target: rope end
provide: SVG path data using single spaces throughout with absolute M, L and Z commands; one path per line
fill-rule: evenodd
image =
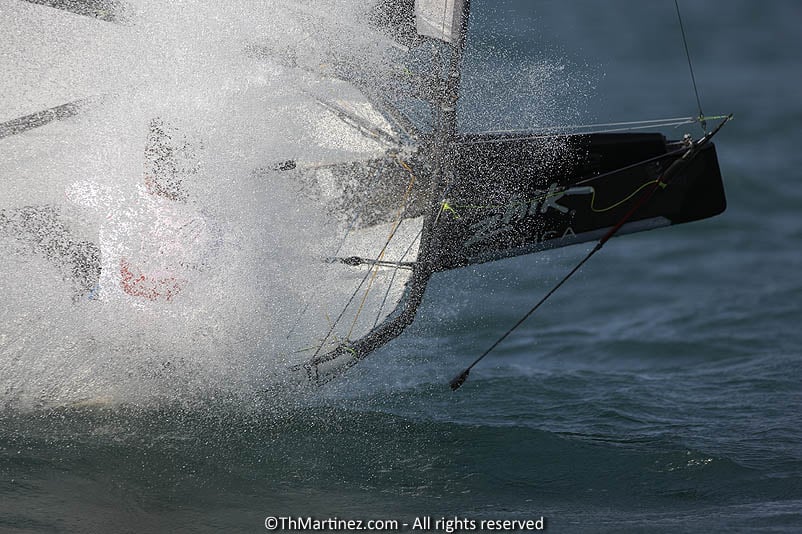
M 453 378 L 450 382 L 450 387 L 452 391 L 456 391 L 458 389 L 464 384 L 468 377 L 470 372 L 470 368 L 466 368 L 463 372 Z

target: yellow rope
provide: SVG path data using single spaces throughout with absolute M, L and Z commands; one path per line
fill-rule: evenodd
M 410 175 L 410 180 L 402 200 L 395 217 L 393 227 L 386 241 L 387 245 L 391 241 L 402 221 L 401 217 L 405 208 L 410 194 L 416 180 L 416 176 L 410 167 L 399 156 L 395 156 L 398 162 Z M 373 267 L 373 273 L 364 294 L 347 335 L 345 339 L 350 339 L 359 317 L 362 311 L 370 290 L 378 274 L 379 267 L 378 262 L 382 260 L 388 247 L 385 245 L 377 259 L 377 263 Z
M 534 202 L 540 202 L 549 198 L 560 195 L 565 191 L 563 189 L 550 193 L 541 195 L 527 200 L 519 201 L 506 205 L 475 205 L 451 204 L 447 201 L 441 201 L 441 212 L 450 212 L 455 220 L 461 217 L 456 209 L 495 209 L 499 210 L 528 205 Z M 601 209 L 594 207 L 596 196 L 596 189 L 591 187 L 592 191 L 592 195 L 590 205 L 592 211 L 596 213 L 602 213 L 616 208 L 630 200 L 645 188 L 658 182 L 658 180 L 653 180 L 643 184 L 628 196 L 610 206 Z M 664 189 L 666 184 L 659 184 Z
M 656 184 L 660 183 L 660 187 L 665 188 L 667 184 L 661 183 L 659 179 L 655 179 L 645 183 L 628 196 L 627 197 L 612 205 L 602 209 L 598 209 L 594 207 L 596 194 L 595 188 L 591 188 L 593 189 L 590 205 L 592 211 L 596 213 L 602 213 L 616 208 L 630 200 L 642 190 L 650 185 Z

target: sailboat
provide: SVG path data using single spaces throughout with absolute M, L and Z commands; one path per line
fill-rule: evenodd
M 303 258 L 309 265 L 292 283 L 276 282 L 297 290 L 292 299 L 279 303 L 270 344 L 280 379 L 318 385 L 328 382 L 401 334 L 413 322 L 431 279 L 444 271 L 590 241 L 606 242 L 610 237 L 704 219 L 724 212 L 726 203 L 713 137 L 727 118 L 699 138 L 667 139 L 662 133 L 643 133 L 642 127 L 675 125 L 678 119 L 606 125 L 601 129 L 463 133 L 456 128 L 462 68 L 470 17 L 470 0 L 379 0 L 369 14 L 378 39 L 396 55 L 392 68 L 377 75 L 353 59 L 334 58 L 325 64 L 265 43 L 251 43 L 242 50 L 247 60 L 294 74 L 294 95 L 301 95 L 293 117 L 303 116 L 321 141 L 305 153 L 255 162 L 248 179 L 268 186 L 273 204 L 288 203 L 296 225 L 313 224 L 326 236 Z M 198 190 L 184 187 L 202 173 L 190 134 L 162 117 L 144 114 L 137 149 L 144 162 L 144 177 L 137 178 L 139 212 L 122 206 L 99 218 L 98 227 L 85 238 L 74 237 L 52 201 L 18 207 L 0 206 L 0 236 L 25 242 L 22 253 L 44 257 L 71 283 L 76 306 L 128 305 L 138 313 L 177 317 L 176 309 L 209 289 L 191 278 L 234 263 L 223 261 L 225 220 L 210 218 L 192 197 Z M 85 111 L 104 107 L 104 98 L 88 89 L 69 95 L 69 101 L 0 124 L 0 150 L 20 152 L 20 145 L 73 137 L 71 122 Z M 114 204 L 97 187 L 78 181 L 66 187 L 67 198 L 80 209 Z M 146 228 L 158 243 L 127 245 L 137 224 Z M 260 98 L 258 83 L 251 81 L 236 98 Z M 307 17 L 315 15 L 313 8 L 289 3 L 288 11 Z M 104 10 L 89 16 L 114 25 L 114 14 Z M 52 1 L 53 8 L 70 9 L 69 4 Z M 198 339 L 189 322 L 187 339 Z M 705 122 L 701 115 L 681 122 Z M 253 105 L 245 116 L 254 124 Z M 160 268 L 147 270 L 154 257 Z M 269 350 L 253 342 L 250 350 Z
M 715 148 L 710 139 L 730 117 L 719 117 L 719 126 L 699 139 L 668 140 L 663 134 L 621 131 L 671 125 L 675 120 L 606 124 L 604 130 L 577 133 L 525 131 L 461 134 L 457 129 L 457 108 L 460 92 L 461 66 L 468 30 L 471 0 L 416 0 L 412 2 L 384 3 L 385 17 L 403 22 L 394 26 L 395 36 L 405 36 L 409 47 L 430 49 L 433 75 L 420 85 L 433 118 L 431 131 L 423 133 L 409 116 L 385 99 L 372 100 L 405 137 L 406 145 L 387 156 L 397 161 L 395 182 L 397 210 L 386 239 L 377 240 L 370 255 L 339 252 L 333 260 L 364 274 L 308 360 L 293 367 L 314 384 L 325 383 L 399 335 L 413 321 L 429 280 L 439 272 L 589 241 L 606 242 L 610 237 L 704 219 L 722 213 L 727 206 Z M 380 275 L 389 280 L 379 308 L 381 321 L 359 323 L 359 318 L 372 287 Z M 351 324 L 346 332 L 337 328 L 343 323 Z M 705 121 L 701 115 L 686 122 Z M 403 161 L 399 153 L 412 153 Z M 414 186 L 418 196 L 409 195 Z

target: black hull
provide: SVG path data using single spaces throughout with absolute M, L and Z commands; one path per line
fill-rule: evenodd
M 661 134 L 593 134 L 577 136 L 547 137 L 477 136 L 461 138 L 457 150 L 457 181 L 449 190 L 437 229 L 439 245 L 430 259 L 435 270 L 444 270 L 597 239 L 624 216 L 638 200 L 687 149 L 683 142 L 668 142 Z M 727 205 L 714 145 L 708 142 L 666 187 L 658 189 L 651 200 L 635 213 L 621 233 L 626 233 L 709 218 L 723 212 Z

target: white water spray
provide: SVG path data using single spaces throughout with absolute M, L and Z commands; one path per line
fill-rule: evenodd
M 284 161 L 345 161 L 373 155 L 383 148 L 321 110 L 310 93 L 346 101 L 361 98 L 353 88 L 325 77 L 327 62 L 355 57 L 381 65 L 386 45 L 364 22 L 362 2 L 344 1 L 323 10 L 315 2 L 159 2 L 146 0 L 129 3 L 119 24 L 14 0 L 0 7 L 4 60 L 0 121 L 92 96 L 95 102 L 76 116 L 0 140 L 4 232 L 0 231 L 0 276 L 3 298 L 0 317 L 0 404 L 22 407 L 91 402 L 146 402 L 165 397 L 247 393 L 269 386 L 271 373 L 287 365 L 287 335 L 303 301 L 325 298 L 325 268 L 321 261 L 343 230 L 340 222 L 304 200 L 297 186 L 272 168 Z M 148 158 L 148 149 L 170 151 L 171 175 L 180 185 L 173 197 L 147 181 L 155 157 Z M 100 275 L 77 288 L 70 263 L 92 262 L 75 250 L 98 246 Z M 155 127 L 161 141 L 150 142 Z
M 326 208 L 342 204 L 343 184 L 320 171 L 313 186 L 280 169 L 364 160 L 382 155 L 388 147 L 381 136 L 371 137 L 340 118 L 338 108 L 383 131 L 389 126 L 355 87 L 337 78 L 337 70 L 356 68 L 367 75 L 362 82 L 408 74 L 396 61 L 400 48 L 368 23 L 371 4 L 356 0 L 276 0 L 268 3 L 140 0 L 112 4 L 121 9 L 114 23 L 18 0 L 9 0 L 0 7 L 0 43 L 5 51 L 0 68 L 13 75 L 0 78 L 0 123 L 69 102 L 83 101 L 79 114 L 0 138 L 0 287 L 4 299 L 0 315 L 0 405 L 23 407 L 115 402 L 146 404 L 166 399 L 191 401 L 216 396 L 247 396 L 275 385 L 289 366 L 310 356 L 364 274 L 324 262 L 338 250 L 350 221 Z M 345 245 L 341 254 L 375 257 L 389 232 L 390 224 L 371 227 Z M 383 301 L 398 301 L 404 281 L 395 275 L 392 295 L 374 284 L 372 310 L 360 319 L 369 328 L 391 309 Z M 405 250 L 415 251 L 416 226 L 406 219 L 386 256 L 400 258 Z M 542 87 L 535 85 L 529 102 L 536 111 Z M 348 186 L 352 193 L 365 187 L 355 179 Z M 403 172 L 397 189 L 404 190 L 408 179 Z M 344 321 L 349 336 L 357 322 Z

